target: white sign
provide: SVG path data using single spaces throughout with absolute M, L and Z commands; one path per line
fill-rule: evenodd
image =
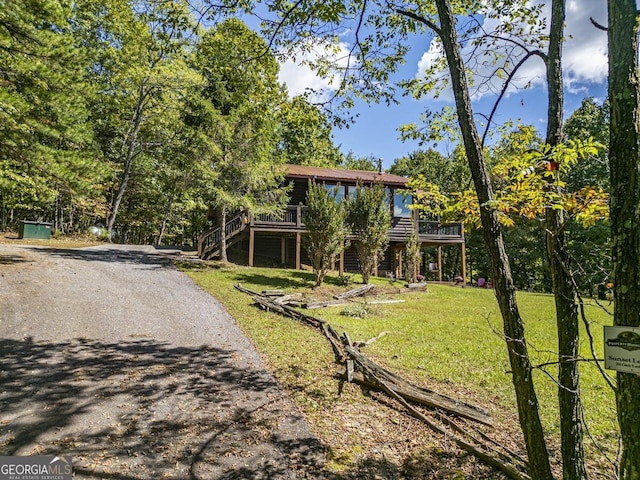
M 604 333 L 605 357 L 605 368 L 623 372 L 640 374 L 640 327 L 608 326 L 604 326 Z

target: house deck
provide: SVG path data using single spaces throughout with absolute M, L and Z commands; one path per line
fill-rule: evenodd
M 438 280 L 442 280 L 441 247 L 449 245 L 461 245 L 461 275 L 466 279 L 465 241 L 463 224 L 458 222 L 450 223 L 420 219 L 416 210 L 409 209 L 404 193 L 407 179 L 394 175 L 378 172 L 355 171 L 296 166 L 288 166 L 287 180 L 294 182 L 289 203 L 281 215 L 244 213 L 230 220 L 225 227 L 225 238 L 242 244 L 249 265 L 253 266 L 257 252 L 262 258 L 267 257 L 282 265 L 291 265 L 298 269 L 305 263 L 309 262 L 302 247 L 303 236 L 306 231 L 304 220 L 307 185 L 310 180 L 323 183 L 329 188 L 338 188 L 340 197 L 351 195 L 358 181 L 368 184 L 380 182 L 388 189 L 392 214 L 392 221 L 389 231 L 389 247 L 378 268 L 378 273 L 392 272 L 396 277 L 402 276 L 404 244 L 414 228 L 423 247 L 437 247 L 437 261 L 430 271 L 437 273 Z M 205 252 L 213 252 L 220 241 L 221 236 L 220 229 L 214 229 L 202 235 L 198 245 L 201 256 L 210 256 Z M 340 272 L 359 270 L 354 248 L 350 247 L 341 254 L 338 267 Z

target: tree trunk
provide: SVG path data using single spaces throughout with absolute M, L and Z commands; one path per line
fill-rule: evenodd
M 609 65 L 610 136 L 609 155 L 611 188 L 610 197 L 610 215 L 614 272 L 614 324 L 618 326 L 640 327 L 640 129 L 638 123 L 640 112 L 640 102 L 638 88 L 638 45 L 635 0 L 608 0 L 609 27 L 608 31 Z M 617 408 L 622 441 L 622 451 L 619 476 L 620 480 L 640 480 L 640 388 L 640 375 L 629 373 L 618 372 L 616 396 Z
M 5 232 L 7 228 L 7 211 L 6 206 L 4 200 L 4 196 L 0 195 L 0 230 L 1 232 Z
M 54 218 L 53 227 L 54 231 L 61 232 L 62 228 L 62 222 L 61 220 L 62 218 L 60 202 L 61 203 L 60 193 L 55 197 L 54 206 Z
M 586 479 L 587 475 L 584 456 L 583 439 L 583 430 L 581 418 L 581 401 L 579 383 L 579 362 L 577 361 L 579 353 L 579 320 L 575 293 L 568 268 L 570 257 L 566 251 L 564 235 L 565 221 L 564 212 L 550 209 L 547 213 L 546 223 L 547 229 L 546 235 L 553 289 L 555 300 L 558 343 L 558 393 L 561 439 L 561 450 L 563 469 L 563 479 Z
M 533 383 L 531 366 L 524 334 L 524 327 L 516 302 L 515 290 L 497 213 L 494 209 L 483 206 L 480 214 L 485 244 L 490 257 L 496 297 L 503 317 L 504 331 L 512 372 L 512 378 L 516 394 L 520 424 L 524 436 L 529 460 L 530 474 L 534 480 L 553 479 L 548 454 L 538 410 L 538 402 Z M 454 19 L 449 0 L 435 0 L 441 24 L 439 34 L 443 44 L 451 76 L 458 118 L 466 152 L 480 206 L 493 199 L 492 188 L 483 155 L 480 141 L 473 118 L 464 65 L 460 54 Z
M 171 195 L 167 203 L 164 211 L 162 220 L 158 235 L 156 239 L 156 244 L 159 245 L 161 244 L 166 228 L 168 217 L 170 213 L 176 196 L 175 190 Z
M 583 433 L 580 410 L 581 402 L 579 383 L 579 324 L 576 294 L 569 269 L 570 257 L 566 249 L 565 237 L 566 217 L 562 210 L 548 208 L 546 212 L 546 243 L 556 309 L 556 318 L 558 342 L 558 393 L 561 439 L 561 451 L 564 479 L 583 480 L 587 478 L 583 444 Z M 554 148 L 562 141 L 563 113 L 563 91 L 561 61 L 565 15 L 565 0 L 553 0 L 548 54 L 546 60 L 548 92 L 548 115 L 546 143 Z M 553 183 L 554 177 L 546 187 L 559 192 L 560 188 Z
M 123 140 L 123 151 L 126 146 L 126 151 L 123 155 L 123 171 L 116 195 L 113 199 L 107 219 L 108 241 L 111 242 L 113 229 L 118 211 L 129 181 L 131 177 L 133 162 L 136 155 L 136 145 L 143 118 L 145 104 L 147 95 L 146 88 L 147 79 L 144 79 L 141 83 L 138 90 L 138 96 L 131 127 Z
M 228 262 L 227 252 L 226 231 L 227 213 L 227 209 L 225 205 L 222 205 L 220 211 L 220 254 L 220 258 L 222 262 Z

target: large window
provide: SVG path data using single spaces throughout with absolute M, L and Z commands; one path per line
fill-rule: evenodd
M 344 186 L 343 188 L 340 184 L 334 185 L 336 184 L 327 184 L 325 183 L 324 185 L 326 189 L 337 192 L 336 193 L 336 201 L 337 203 L 341 203 L 344 197 Z
M 400 190 L 394 190 L 393 203 L 394 210 L 393 217 L 403 217 L 408 218 L 412 216 L 412 213 L 409 207 L 412 203 L 412 196 L 409 194 L 405 194 Z

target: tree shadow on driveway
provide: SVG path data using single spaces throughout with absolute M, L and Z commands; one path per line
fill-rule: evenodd
M 186 348 L 146 339 L 117 343 L 80 339 L 60 343 L 34 342 L 27 338 L 23 341 L 0 339 L 0 455 L 29 455 L 42 454 L 71 455 L 74 459 L 74 470 L 78 478 L 148 479 L 166 478 L 237 478 L 266 479 L 300 477 L 328 478 L 321 472 L 325 448 L 301 424 L 298 412 L 282 397 L 274 380 L 262 372 L 234 368 L 234 352 L 210 347 Z
M 96 262 L 119 263 L 142 265 L 153 268 L 173 268 L 173 262 L 181 253 L 176 250 L 157 250 L 150 246 L 135 246 L 131 245 L 117 246 L 106 246 L 92 247 L 77 249 L 72 249 L 41 247 L 32 247 L 33 251 L 47 254 L 52 257 L 60 257 L 77 260 Z

